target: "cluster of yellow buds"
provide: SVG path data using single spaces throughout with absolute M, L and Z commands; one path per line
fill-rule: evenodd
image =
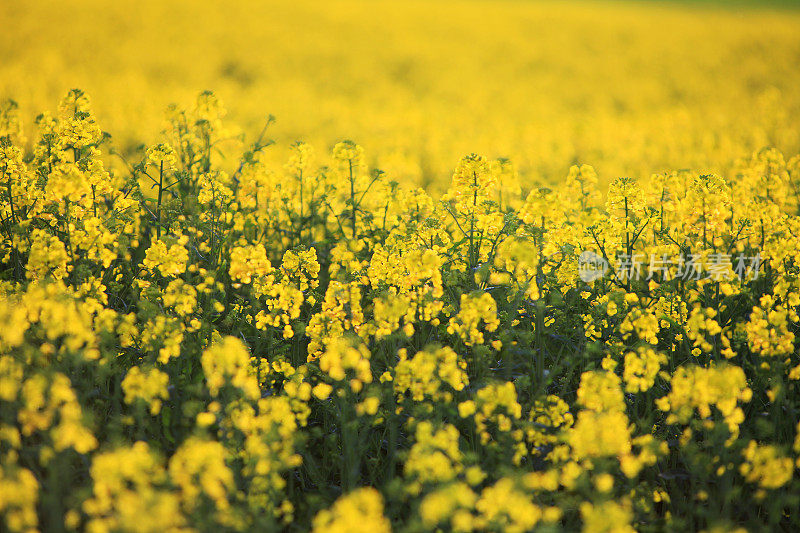
M 417 352 L 413 357 L 409 358 L 405 347 L 398 352 L 399 360 L 395 367 L 393 382 L 395 392 L 400 396 L 408 391 L 413 401 L 421 401 L 427 397 L 436 401 L 447 401 L 452 397 L 452 393 L 442 390 L 443 385 L 447 384 L 453 391 L 461 391 L 470 383 L 466 371 L 466 362 L 459 359 L 455 351 L 449 347 L 430 348 Z
M 667 423 L 687 423 L 696 409 L 701 418 L 706 419 L 712 416 L 712 405 L 719 411 L 733 436 L 738 436 L 739 424 L 744 421 L 744 413 L 737 402 L 749 402 L 752 396 L 752 391 L 747 385 L 747 379 L 741 367 L 730 365 L 721 365 L 717 367 L 706 368 L 697 366 L 681 367 L 676 370 L 671 379 L 672 389 L 670 394 L 656 401 L 656 405 L 663 411 L 668 411 Z
M 188 237 L 181 236 L 176 239 L 167 239 L 154 241 L 147 250 L 145 258 L 142 263 L 146 268 L 152 272 L 158 271 L 163 277 L 174 277 L 183 274 L 186 270 L 187 263 L 189 259 L 188 251 L 185 246 L 188 242 Z
M 216 342 L 202 353 L 201 361 L 209 391 L 213 397 L 219 396 L 222 388 L 228 385 L 240 390 L 245 398 L 254 399 L 259 397 L 260 393 L 256 377 L 251 373 L 250 356 L 248 350 L 240 340 L 234 337 L 226 337 Z
M 444 483 L 454 480 L 463 469 L 463 455 L 459 448 L 459 432 L 453 425 L 446 425 L 437 429 L 430 421 L 421 421 L 417 426 L 415 432 L 415 443 L 411 448 L 404 466 L 404 475 L 410 482 L 406 489 L 412 494 L 419 494 L 425 484 L 434 483 Z
M 362 344 L 354 347 L 345 339 L 340 339 L 329 342 L 319 359 L 319 368 L 335 381 L 342 381 L 351 376 L 349 382 L 351 390 L 356 393 L 360 392 L 364 385 L 372 382 L 372 374 L 370 364 L 370 354 L 366 346 Z
M 484 333 L 480 328 L 483 321 L 483 329 L 487 332 L 495 332 L 500 324 L 497 314 L 497 306 L 495 301 L 489 293 L 481 293 L 479 294 L 465 294 L 461 296 L 459 312 L 450 320 L 447 330 L 451 334 L 457 334 L 467 346 L 484 344 Z M 493 341 L 493 345 L 497 350 L 500 346 L 499 341 Z
M 312 533 L 343 533 L 353 531 L 368 531 L 376 533 L 391 533 L 391 526 L 389 520 L 383 516 L 383 498 L 377 490 L 371 487 L 363 487 L 355 490 L 339 498 L 330 509 L 324 510 L 317 514 L 313 521 Z
M 624 360 L 624 380 L 626 385 L 625 390 L 632 393 L 648 391 L 652 387 L 661 368 L 667 361 L 667 356 L 662 352 L 656 350 L 651 347 L 640 347 L 633 351 L 626 352 Z
M 743 452 L 744 462 L 740 467 L 740 472 L 748 482 L 753 483 L 764 489 L 776 489 L 782 487 L 792 479 L 794 472 L 794 465 L 791 457 L 783 456 L 775 446 L 769 445 L 758 445 L 756 441 L 751 440 Z M 765 495 L 761 494 L 761 499 Z
M 148 406 L 151 414 L 156 415 L 161 411 L 162 400 L 167 399 L 169 396 L 167 389 L 169 382 L 169 378 L 167 374 L 155 368 L 142 370 L 139 366 L 134 366 L 128 372 L 121 384 L 123 390 L 125 394 L 125 403 L 132 404 L 141 399 Z
M 794 353 L 795 334 L 790 330 L 791 324 L 788 311 L 784 306 L 777 303 L 771 295 L 763 295 L 758 306 L 754 306 L 749 320 L 745 325 L 749 348 L 754 353 L 766 357 L 775 357 L 784 356 Z

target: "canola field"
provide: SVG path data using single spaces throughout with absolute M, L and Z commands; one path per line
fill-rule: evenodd
M 230 123 L 255 138 L 269 113 L 278 119 L 269 136 L 278 143 L 269 153 L 276 165 L 286 160 L 290 143 L 303 139 L 324 152 L 343 139 L 352 139 L 365 147 L 370 167 L 380 168 L 396 180 L 443 193 L 456 162 L 469 152 L 511 159 L 523 179 L 523 187 L 561 182 L 572 164 L 592 164 L 604 185 L 619 175 L 646 179 L 653 173 L 685 168 L 729 176 L 734 161 L 768 145 L 788 154 L 800 153 L 797 117 L 800 112 L 800 12 L 757 7 L 760 1 L 738 10 L 727 9 L 728 2 L 541 2 L 526 0 L 421 0 L 245 1 L 215 2 L 208 0 L 71 1 L 15 0 L 0 3 L 0 21 L 7 21 L 0 35 L 0 96 L 17 100 L 27 121 L 54 106 L 73 87 L 89 93 L 102 128 L 113 135 L 115 149 L 128 152 L 140 144 L 157 144 L 168 104 L 189 105 L 200 91 L 211 90 L 227 105 Z
M 0 3 L 0 372 L 0 531 L 160 531 L 470 532 L 794 531 L 800 528 L 800 13 L 785 4 L 499 0 L 276 2 L 51 2 Z

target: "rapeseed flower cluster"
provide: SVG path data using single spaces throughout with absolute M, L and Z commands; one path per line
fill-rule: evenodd
M 85 93 L 71 90 L 57 112 L 23 133 L 13 103 L 2 106 L 0 288 L 0 520 L 3 530 L 173 531 L 312 529 L 318 531 L 545 531 L 711 530 L 729 526 L 796 529 L 800 458 L 798 330 L 800 326 L 800 221 L 793 193 L 800 184 L 800 158 L 760 149 L 725 177 L 684 171 L 657 175 L 650 180 L 615 179 L 604 198 L 596 169 L 575 164 L 561 187 L 522 192 L 512 163 L 470 154 L 457 163 L 449 190 L 441 197 L 399 185 L 371 167 L 368 151 L 351 140 L 336 144 L 329 156 L 305 143 L 293 144 L 288 161 L 273 164 L 265 137 L 244 148 L 233 140 L 220 99 L 204 92 L 190 109 L 172 108 L 161 142 L 140 150 L 124 169 L 105 166 L 111 152 Z

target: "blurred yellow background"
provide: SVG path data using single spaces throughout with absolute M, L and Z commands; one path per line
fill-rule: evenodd
M 324 151 L 346 137 L 363 145 L 372 165 L 385 169 L 391 178 L 440 190 L 447 182 L 457 159 L 470 151 L 514 161 L 523 186 L 559 181 L 575 162 L 594 164 L 604 182 L 620 175 L 642 176 L 677 167 L 726 173 L 735 160 L 766 144 L 791 154 L 800 152 L 800 11 L 753 7 L 727 8 L 723 3 L 597 2 L 540 2 L 517 0 L 229 1 L 194 0 L 62 1 L 0 1 L 0 96 L 18 100 L 29 132 L 36 113 L 52 109 L 69 88 L 80 87 L 89 93 L 103 129 L 113 134 L 115 145 L 124 149 L 157 141 L 165 107 L 172 102 L 187 106 L 202 89 L 213 89 L 229 109 L 229 119 L 252 137 L 270 112 L 279 119 L 270 134 L 280 143 L 273 151 L 281 159 L 289 142 L 302 138 Z

